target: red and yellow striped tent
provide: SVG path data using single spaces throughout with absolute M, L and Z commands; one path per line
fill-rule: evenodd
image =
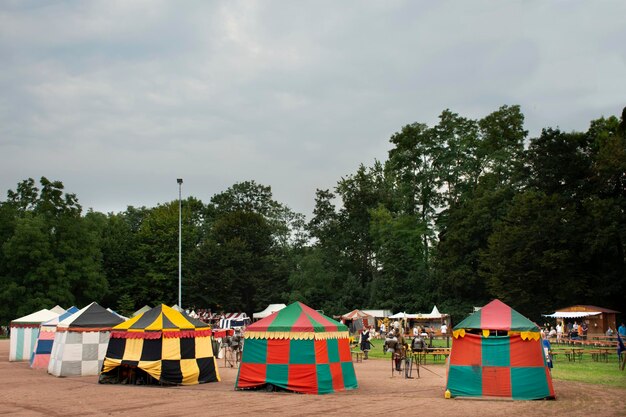
M 447 389 L 452 397 L 502 397 L 522 400 L 555 398 L 550 371 L 547 365 L 542 345 L 539 328 L 531 321 L 499 300 L 494 300 L 455 326 L 453 330 L 453 339 L 448 370 Z
M 220 379 L 211 341 L 211 330 L 207 324 L 189 317 L 165 305 L 160 305 L 144 313 L 113 327 L 103 365 L 100 382 L 120 382 L 115 380 L 116 368 L 123 366 L 140 369 L 160 383 L 187 385 L 219 381 Z
M 258 388 L 270 385 L 296 392 L 315 394 L 322 394 L 358 388 L 350 351 L 348 328 L 344 325 L 299 302 L 296 302 L 246 328 L 242 359 L 236 382 L 236 389 Z

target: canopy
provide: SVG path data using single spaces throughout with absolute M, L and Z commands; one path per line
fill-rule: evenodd
M 99 329 L 112 327 L 124 321 L 124 319 L 116 313 L 104 308 L 94 301 L 92 303 L 58 323 L 57 330 L 70 328 L 75 329 L 79 328 L 88 329 L 95 328 Z
M 260 312 L 253 313 L 253 319 L 261 319 L 267 317 L 273 313 L 281 310 L 287 306 L 284 304 L 271 304 L 262 311 Z
M 15 361 L 30 360 L 34 350 L 39 334 L 41 323 L 58 316 L 58 314 L 46 309 L 43 309 L 26 316 L 13 320 L 10 324 L 11 329 L 10 336 L 9 361 Z
M 61 313 L 56 313 L 50 310 L 46 309 L 42 309 L 38 311 L 11 321 L 11 327 L 38 327 L 41 323 L 57 317 Z
M 59 322 L 79 311 L 78 307 L 72 306 L 69 309 L 59 316 L 56 317 L 41 324 L 38 338 L 34 347 L 33 354 L 30 361 L 30 366 L 35 369 L 39 368 L 46 369 L 48 368 L 57 326 Z
M 454 328 L 453 334 L 456 338 L 460 331 L 464 334 L 465 330 L 480 329 L 484 331 L 497 330 L 517 332 L 534 333 L 533 337 L 539 338 L 539 329 L 537 325 L 498 299 L 492 301 L 457 324 Z
M 543 314 L 544 317 L 557 318 L 579 318 L 593 316 L 598 315 L 603 313 L 601 312 L 577 312 L 569 311 L 571 312 L 564 311 L 562 312 L 556 312 L 552 314 L 544 315 Z
M 347 327 L 332 319 L 301 303 L 296 302 L 249 326 L 244 334 L 245 339 L 242 360 L 236 382 L 235 389 L 244 389 L 274 386 L 297 392 L 313 394 L 323 394 L 352 389 L 356 389 L 358 386 L 351 357 Z
M 555 398 L 550 371 L 546 362 L 544 349 L 536 325 L 499 300 L 494 300 L 470 316 L 454 327 L 452 346 L 450 355 L 446 388 L 452 397 L 500 397 L 524 400 Z M 493 334 L 490 330 L 503 330 L 505 335 Z
M 159 305 L 150 310 L 120 324 L 113 328 L 102 367 L 100 382 L 120 382 L 115 369 L 122 365 L 135 367 L 145 372 L 157 381 L 164 383 L 187 385 L 220 381 L 218 369 L 213 352 L 211 340 L 211 331 L 208 325 L 165 305 Z
M 356 309 L 352 311 L 341 316 L 339 316 L 343 319 L 348 320 L 363 319 L 363 318 L 367 319 L 371 319 L 374 317 L 368 314 L 367 314 L 360 310 Z
M 299 302 L 296 302 L 283 309 L 247 327 L 245 334 L 245 338 L 272 338 L 281 339 L 285 338 L 294 339 L 320 339 L 348 337 L 348 327 Z
M 48 366 L 48 373 L 58 377 L 95 375 L 99 373 L 109 340 L 111 328 L 124 321 L 121 317 L 96 303 L 92 303 L 58 323 Z
M 153 308 L 148 305 L 145 305 L 139 309 L 132 314 L 132 317 L 134 317 L 146 312 Z

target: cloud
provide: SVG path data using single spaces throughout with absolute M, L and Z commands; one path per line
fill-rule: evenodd
M 589 121 L 602 115 L 619 114 L 624 104 L 626 53 L 622 45 L 626 32 L 622 20 L 626 7 L 622 2 L 609 2 L 598 8 L 585 2 L 404 2 L 292 2 L 264 1 L 185 2 L 65 1 L 54 2 L 22 1 L 0 4 L 0 58 L 4 64 L 0 80 L 0 189 L 14 188 L 19 180 L 44 175 L 64 182 L 68 191 L 77 193 L 82 205 L 103 211 L 124 209 L 126 205 L 154 205 L 177 198 L 176 178 L 185 177 L 184 192 L 206 201 L 235 182 L 251 179 L 273 188 L 276 199 L 307 215 L 312 211 L 315 188 L 332 188 L 341 177 L 355 171 L 359 164 L 385 159 L 390 135 L 414 121 L 434 124 L 445 107 L 467 117 L 480 118 L 506 104 L 521 104 L 530 134 L 538 134 L 542 127 L 557 125 L 566 130 L 585 130 Z

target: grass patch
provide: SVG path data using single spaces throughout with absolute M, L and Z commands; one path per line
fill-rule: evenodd
M 553 379 L 560 380 L 582 382 L 598 385 L 603 385 L 622 388 L 626 389 L 626 371 L 619 370 L 616 354 L 609 355 L 609 362 L 600 361 L 596 362 L 592 360 L 589 354 L 583 354 L 583 361 L 570 362 L 565 358 L 559 358 L 554 361 L 554 367 L 552 370 Z
M 570 362 L 563 354 L 555 359 L 552 375 L 555 380 L 573 381 L 613 387 L 621 388 L 626 390 L 626 371 L 621 371 L 618 366 L 617 355 L 613 353 L 609 355 L 608 362 L 600 361 L 593 361 L 589 353 L 584 353 L 582 361 Z M 391 359 L 391 353 L 383 353 L 384 340 L 376 339 L 372 341 L 372 347 L 368 356 L 375 359 Z M 435 339 L 433 342 L 433 347 L 447 347 L 446 340 Z M 435 360 L 431 356 L 428 359 L 429 364 L 445 364 L 445 360 L 442 358 Z M 359 350 L 357 345 L 353 345 L 352 350 Z

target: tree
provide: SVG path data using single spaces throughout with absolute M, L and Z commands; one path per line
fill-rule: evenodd
M 75 195 L 63 193 L 63 183 L 42 177 L 40 181 L 41 189 L 35 186 L 34 180 L 29 179 L 19 183 L 16 191 L 8 190 L 7 201 L 0 203 L 3 207 L 1 211 L 6 217 L 14 216 L 3 229 L 0 271 L 3 284 L 0 290 L 1 320 L 5 320 L 43 308 L 51 308 L 56 304 L 67 305 L 83 305 L 94 300 L 107 291 L 107 283 L 101 268 L 101 256 L 96 235 L 89 229 L 89 225 L 81 216 L 81 208 Z

